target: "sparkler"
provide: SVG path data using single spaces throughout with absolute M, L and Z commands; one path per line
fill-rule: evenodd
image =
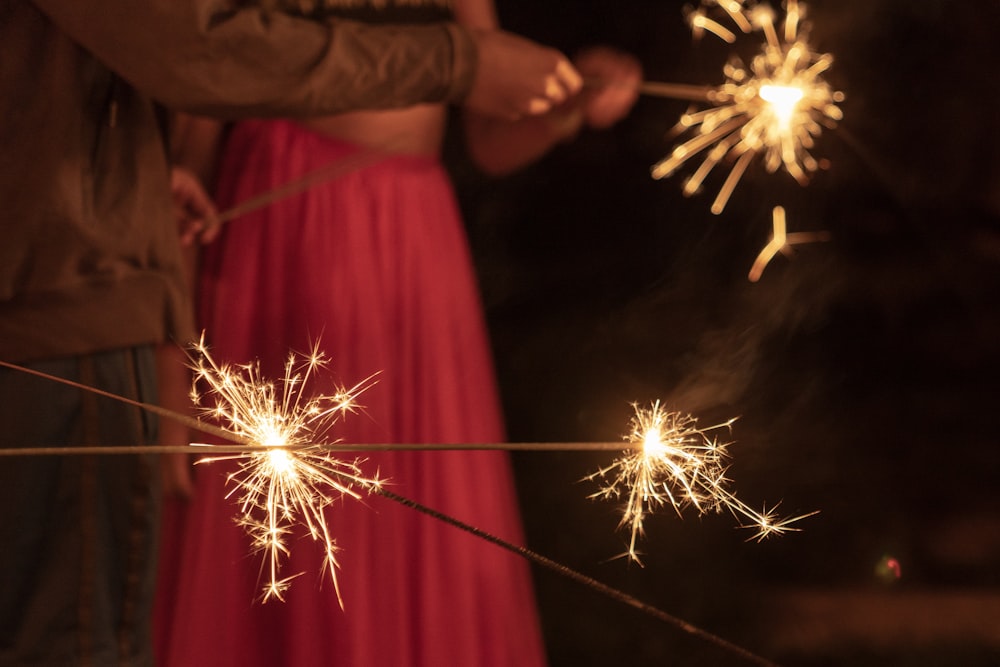
M 795 0 L 786 0 L 785 19 L 780 22 L 770 6 L 745 0 L 703 0 L 702 6 L 690 13 L 688 19 L 696 38 L 708 31 L 728 43 L 736 43 L 738 33 L 761 33 L 763 40 L 762 48 L 746 67 L 735 55 L 724 67 L 725 82 L 707 93 L 704 99 L 715 106 L 683 114 L 675 130 L 692 135 L 651 168 L 652 177 L 659 179 L 670 176 L 695 155 L 707 151 L 701 163 L 684 184 L 683 193 L 687 196 L 697 193 L 713 168 L 723 161 L 734 163 L 710 209 L 716 215 L 723 211 L 736 186 L 755 157 L 760 155 L 767 172 L 773 173 L 782 168 L 803 186 L 820 165 L 809 151 L 825 126 L 833 128 L 843 115 L 837 103 L 844 100 L 843 94 L 832 89 L 822 76 L 833 64 L 833 56 L 814 52 L 807 42 L 808 25 L 802 21 L 807 6 Z M 708 15 L 713 8 L 718 8 L 723 16 L 717 21 Z M 734 25 L 734 30 L 727 29 L 722 22 L 727 20 Z
M 644 535 L 643 523 L 647 514 L 659 507 L 671 505 L 680 517 L 685 508 L 694 507 L 700 514 L 725 510 L 747 521 L 740 528 L 754 528 L 756 532 L 750 539 L 762 540 L 769 536 L 797 530 L 789 525 L 814 513 L 783 519 L 775 518 L 775 507 L 757 512 L 741 501 L 727 487 L 727 443 L 722 443 L 708 434 L 731 426 L 735 419 L 705 428 L 697 428 L 697 420 L 689 415 L 665 410 L 657 400 L 647 409 L 634 404 L 635 413 L 630 424 L 632 432 L 625 438 L 631 443 L 641 443 L 641 449 L 629 449 L 618 460 L 588 476 L 588 480 L 601 480 L 603 486 L 590 497 L 606 499 L 628 495 L 619 527 L 630 526 L 631 536 L 626 556 L 641 564 L 636 546 L 638 539 Z
M 226 497 L 239 496 L 240 524 L 251 538 L 254 549 L 262 553 L 270 577 L 263 590 L 263 602 L 273 598 L 280 600 L 296 575 L 282 577 L 281 561 L 289 552 L 286 539 L 300 519 L 311 538 L 324 548 L 324 568 L 328 569 L 342 607 L 336 572 L 338 565 L 336 544 L 323 510 L 337 499 L 348 497 L 360 499 L 362 492 L 376 492 L 383 482 L 377 477 L 364 477 L 358 460 L 349 463 L 335 458 L 314 443 L 322 443 L 329 429 L 345 414 L 359 409 L 356 399 L 371 383 L 371 377 L 351 388 L 339 388 L 333 393 L 307 397 L 304 390 L 316 372 L 328 362 L 315 345 L 308 355 L 288 355 L 282 379 L 277 382 L 262 379 L 258 362 L 236 366 L 215 363 L 203 339 L 194 347 L 199 357 L 191 363 L 195 374 L 191 398 L 204 414 L 219 422 L 240 441 L 251 444 L 251 452 L 199 459 L 198 463 L 232 459 L 239 460 L 238 469 L 227 478 L 235 487 Z M 197 391 L 198 385 L 207 385 L 209 391 L 204 396 Z
M 315 436 L 320 436 L 344 414 L 361 409 L 354 399 L 369 386 L 370 377 L 350 389 L 341 389 L 332 394 L 306 399 L 303 391 L 312 373 L 327 363 L 316 347 L 303 359 L 289 354 L 280 386 L 262 379 L 258 363 L 235 366 L 215 363 L 203 339 L 194 349 L 201 357 L 192 364 L 196 374 L 191 397 L 200 405 L 204 398 L 196 390 L 198 380 L 207 383 L 214 403 L 202 412 L 222 421 L 226 429 L 151 404 L 136 401 L 83 384 L 0 360 L 0 366 L 63 384 L 135 406 L 221 438 L 241 443 L 237 445 L 201 445 L 133 448 L 89 446 L 0 449 L 0 456 L 31 456 L 93 454 L 135 455 L 141 453 L 185 452 L 210 448 L 232 454 L 199 460 L 246 459 L 231 477 L 243 493 L 241 523 L 254 535 L 257 548 L 264 551 L 271 564 L 271 580 L 264 590 L 264 599 L 280 599 L 294 577 L 278 578 L 280 555 L 289 553 L 283 541 L 297 514 L 302 513 L 314 539 L 323 541 L 326 551 L 325 565 L 336 587 L 336 549 L 322 511 L 336 497 L 361 497 L 355 487 L 378 494 L 492 543 L 563 576 L 757 664 L 773 667 L 774 663 L 738 645 L 524 547 L 519 546 L 383 488 L 380 479 L 362 477 L 358 462 L 347 464 L 329 457 L 329 453 L 367 449 L 515 449 L 528 451 L 606 450 L 623 446 L 610 443 L 478 443 L 462 445 L 392 444 L 369 446 L 317 443 Z M 730 425 L 732 421 L 707 429 L 694 429 L 694 419 L 661 411 L 658 401 L 649 412 L 638 410 L 633 422 L 634 434 L 626 447 L 644 447 L 641 456 L 658 450 L 653 432 L 668 422 L 691 427 L 678 432 L 698 435 Z M 759 538 L 789 530 L 786 525 L 797 519 L 774 521 L 771 511 L 757 516 Z M 651 473 L 644 478 L 654 490 L 658 483 Z M 616 464 L 592 476 L 602 475 L 620 466 Z M 645 510 L 639 504 L 638 529 Z M 727 491 L 721 497 L 737 502 Z M 267 521 L 255 517 L 263 511 Z

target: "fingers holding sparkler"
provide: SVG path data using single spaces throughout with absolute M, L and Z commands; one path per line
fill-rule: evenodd
M 219 216 L 214 204 L 196 175 L 190 171 L 181 167 L 174 167 L 171 171 L 171 182 L 170 186 L 174 209 L 174 214 L 178 224 L 181 243 L 186 246 L 193 244 L 196 239 L 204 243 L 211 242 L 218 234 L 220 222 Z
M 574 59 L 574 64 L 583 77 L 586 84 L 582 92 L 582 101 L 584 121 L 589 127 L 596 129 L 604 129 L 612 126 L 626 116 L 634 105 L 640 93 L 643 77 L 641 64 L 634 56 L 608 47 L 599 46 L 583 50 Z

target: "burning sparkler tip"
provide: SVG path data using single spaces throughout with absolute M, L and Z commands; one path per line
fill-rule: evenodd
M 278 581 L 271 581 L 263 588 L 261 597 L 260 599 L 261 603 L 266 603 L 272 599 L 282 602 L 285 601 L 284 596 L 285 592 L 289 589 L 293 580 L 304 573 L 299 573 Z
M 773 172 L 782 167 L 802 185 L 808 184 L 808 173 L 817 170 L 817 162 L 808 152 L 823 127 L 833 128 L 843 115 L 837 104 L 845 99 L 843 93 L 833 90 L 821 76 L 833 63 L 832 55 L 815 53 L 806 42 L 805 4 L 797 2 L 786 2 L 784 26 L 779 36 L 775 11 L 765 4 L 746 5 L 738 0 L 704 0 L 699 8 L 687 12 L 687 19 L 696 38 L 708 31 L 728 43 L 735 43 L 738 34 L 709 16 L 710 9 L 718 9 L 719 21 L 730 20 L 740 33 L 760 32 L 764 37 L 760 52 L 745 66 L 735 57 L 723 66 L 724 82 L 704 96 L 711 108 L 685 114 L 680 125 L 693 133 L 695 137 L 684 142 L 671 156 L 654 167 L 653 177 L 659 179 L 670 175 L 689 159 L 713 146 L 693 177 L 700 184 L 714 167 L 722 162 L 735 163 L 712 207 L 712 213 L 720 214 L 752 158 L 760 155 L 768 172 Z
M 759 543 L 773 535 L 779 536 L 789 532 L 800 532 L 802 528 L 791 525 L 800 521 L 818 514 L 819 510 L 788 518 L 776 519 L 777 504 L 769 510 L 765 507 L 760 514 L 755 516 L 755 522 L 740 525 L 739 528 L 755 530 L 754 534 L 748 537 L 746 541 L 755 541 Z
M 199 462 L 238 459 L 240 467 L 226 478 L 234 486 L 227 497 L 238 495 L 239 523 L 250 537 L 253 551 L 263 554 L 270 580 L 264 589 L 263 600 L 281 599 L 295 577 L 280 577 L 281 561 L 290 554 L 287 542 L 298 522 L 311 539 L 322 544 L 325 552 L 324 566 L 336 587 L 337 548 L 324 511 L 336 498 L 360 498 L 363 492 L 379 489 L 383 482 L 379 477 L 366 478 L 360 468 L 361 461 L 347 462 L 334 458 L 320 446 L 330 429 L 342 416 L 360 410 L 356 397 L 374 383 L 375 374 L 350 388 L 338 386 L 330 393 L 307 396 L 304 390 L 328 361 L 317 342 L 306 354 L 290 354 L 284 363 L 284 375 L 274 382 L 263 377 L 258 363 L 231 365 L 214 361 L 203 336 L 194 348 L 198 356 L 190 363 L 195 372 L 194 383 L 207 386 L 206 396 L 212 403 L 202 408 L 205 414 L 222 423 L 224 430 L 256 450 L 238 455 L 208 457 Z
M 680 517 L 684 508 L 693 507 L 699 514 L 726 510 L 749 521 L 743 527 L 756 528 L 758 539 L 792 530 L 790 524 L 811 515 L 804 515 L 790 519 L 776 519 L 774 508 L 758 513 L 738 499 L 728 488 L 728 442 L 721 442 L 710 434 L 724 428 L 730 430 L 737 417 L 709 427 L 698 427 L 695 417 L 666 409 L 656 400 L 648 408 L 633 403 L 634 414 L 630 426 L 631 430 L 625 438 L 632 446 L 618 460 L 588 476 L 587 480 L 600 480 L 601 486 L 590 497 L 607 499 L 625 497 L 625 505 L 618 527 L 630 526 L 631 536 L 627 555 L 632 561 L 640 562 L 636 542 L 645 535 L 644 522 L 647 515 L 656 508 L 669 504 Z

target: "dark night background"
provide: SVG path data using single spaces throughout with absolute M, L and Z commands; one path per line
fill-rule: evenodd
M 1000 266 L 1000 138 L 996 124 L 1000 5 L 996 0 L 817 0 L 810 4 L 814 47 L 837 58 L 826 79 L 846 94 L 842 124 L 824 132 L 813 154 L 830 162 L 804 189 L 786 175 L 750 171 L 720 217 L 707 210 L 725 172 L 714 173 L 701 196 L 682 198 L 679 177 L 654 182 L 648 169 L 674 145 L 666 135 L 687 103 L 644 97 L 625 122 L 607 132 L 588 132 L 516 176 L 489 181 L 470 168 L 453 136 L 448 158 L 463 200 L 489 318 L 512 442 L 617 441 L 627 428 L 632 403 L 660 399 L 710 425 L 734 416 L 731 475 L 738 496 L 753 507 L 780 501 L 786 515 L 820 509 L 794 533 L 757 544 L 728 515 L 684 516 L 662 510 L 647 521 L 643 568 L 619 558 L 629 536 L 616 530 L 619 507 L 587 498 L 595 488 L 580 480 L 614 454 L 522 453 L 515 455 L 529 548 L 786 666 L 1000 665 L 1000 498 L 994 490 L 1000 459 L 996 436 Z M 716 84 L 730 48 L 710 36 L 694 44 L 676 0 L 497 1 L 503 26 L 571 53 L 589 44 L 611 44 L 638 55 L 650 80 Z M 750 664 L 724 650 L 548 570 L 534 570 L 552 666 Z M 746 281 L 748 267 L 770 236 L 770 209 L 780 203 L 788 210 L 789 231 L 828 230 L 832 241 L 798 247 L 794 259 L 776 256 L 757 285 Z M 901 578 L 888 577 L 880 564 L 890 557 L 900 561 Z

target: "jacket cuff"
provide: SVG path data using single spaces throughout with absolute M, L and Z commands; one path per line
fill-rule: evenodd
M 478 66 L 478 51 L 470 33 L 458 24 L 448 23 L 446 26 L 452 43 L 452 68 L 450 80 L 446 93 L 446 102 L 460 103 L 467 97 L 471 90 Z

